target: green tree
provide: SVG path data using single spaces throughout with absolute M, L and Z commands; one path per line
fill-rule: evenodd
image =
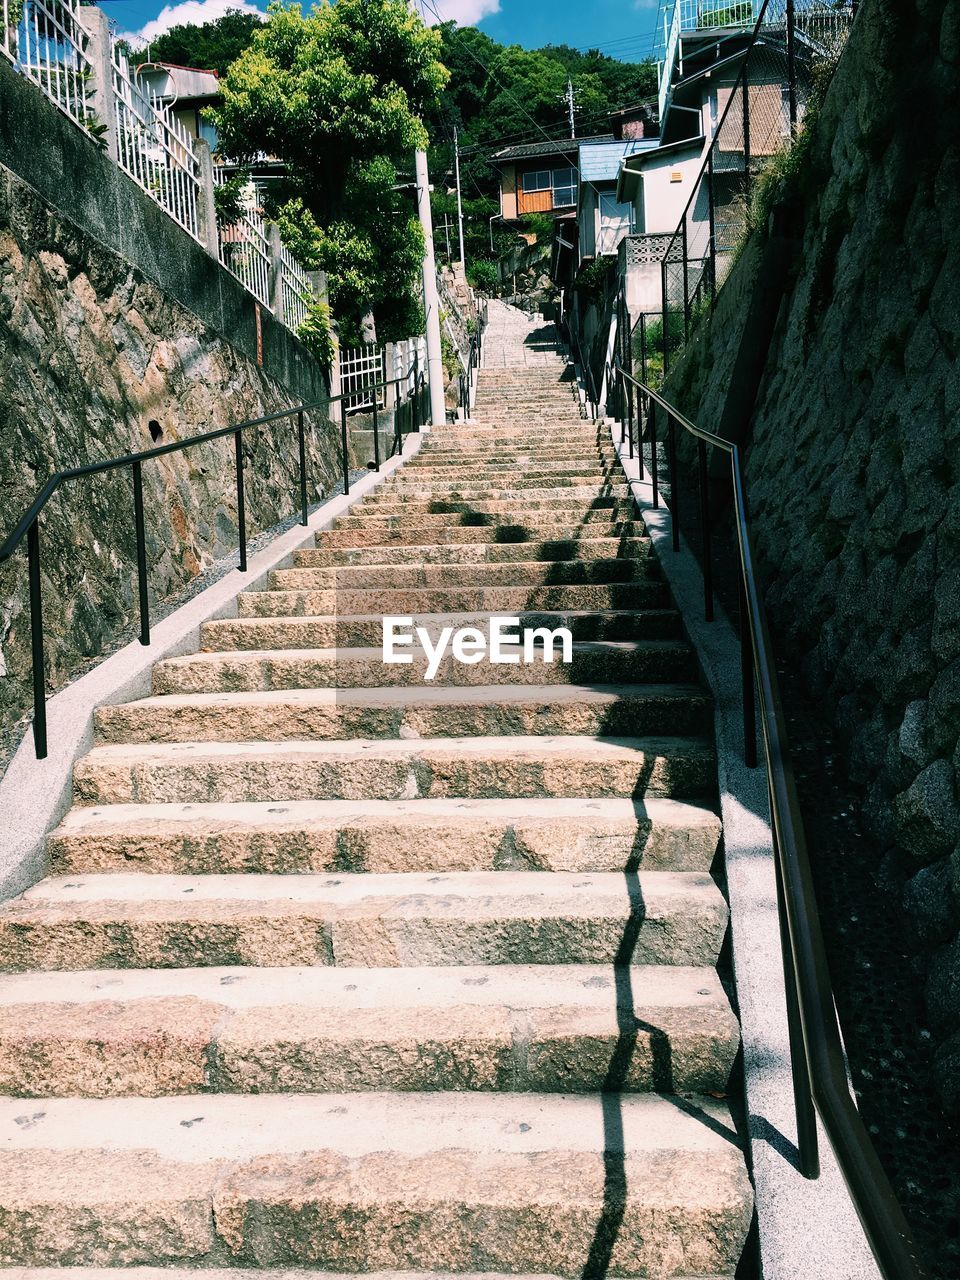
M 213 21 L 200 24 L 186 24 L 175 26 L 152 41 L 149 48 L 130 53 L 130 62 L 139 64 L 148 60 L 207 70 L 214 70 L 223 75 L 228 67 L 250 44 L 256 31 L 262 26 L 262 17 L 256 14 L 234 10 Z
M 420 312 L 415 281 L 422 257 L 422 237 L 406 181 L 415 148 L 428 145 L 422 117 L 434 104 L 448 76 L 439 60 L 440 40 L 401 0 L 337 0 L 336 5 L 320 4 L 305 16 L 298 5 L 271 4 L 268 19 L 224 76 L 222 105 L 213 115 L 223 151 L 242 164 L 264 150 L 283 160 L 288 174 L 272 208 L 287 242 L 312 265 L 328 272 L 333 307 L 346 343 L 356 341 L 362 316 L 373 310 L 381 341 L 417 330 Z

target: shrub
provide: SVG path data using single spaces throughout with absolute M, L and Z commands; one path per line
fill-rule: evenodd
M 329 305 L 322 299 L 312 297 L 307 300 L 307 313 L 297 330 L 297 335 L 303 344 L 327 371 L 331 369 L 337 354 L 337 342 L 333 327 Z

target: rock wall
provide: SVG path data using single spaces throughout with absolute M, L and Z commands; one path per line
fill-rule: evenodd
M 169 442 L 296 404 L 300 398 L 129 262 L 69 219 L 8 170 L 0 166 L 0 541 L 52 472 Z M 131 475 L 128 470 L 67 482 L 40 518 L 48 684 L 53 688 L 111 643 L 136 617 L 135 555 Z M 143 464 L 150 588 L 155 600 L 170 596 L 238 545 L 233 438 Z M 248 533 L 264 529 L 295 512 L 299 500 L 296 437 L 292 424 L 283 422 L 247 432 L 244 443 Z M 30 644 L 25 547 L 0 568 L 0 729 L 9 727 L 31 705 Z M 337 429 L 320 413 L 310 421 L 308 468 L 312 502 L 339 479 Z
M 811 693 L 831 712 L 848 750 L 850 772 L 865 794 L 865 812 L 877 840 L 877 864 L 901 891 L 923 970 L 945 1101 L 960 1113 L 960 488 L 960 149 L 953 106 L 960 92 L 960 0 L 865 0 L 811 135 L 810 150 L 777 216 L 775 234 L 754 239 L 724 288 L 714 317 L 700 331 L 667 384 L 668 395 L 703 425 L 745 437 L 748 495 L 771 615 L 782 652 L 803 667 Z M 746 404 L 743 391 L 751 364 L 758 372 Z M 788 247 L 786 276 L 772 268 Z

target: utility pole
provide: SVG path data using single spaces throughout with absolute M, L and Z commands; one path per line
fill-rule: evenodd
M 463 220 L 461 193 L 458 136 L 457 126 L 454 126 L 453 133 L 455 168 L 455 175 L 457 202 L 457 208 L 459 243 L 459 259 L 461 266 L 465 267 Z
M 417 150 L 415 155 L 416 188 L 418 213 L 424 237 L 423 277 L 423 295 L 426 324 L 426 339 L 431 421 L 434 426 L 443 425 L 446 420 L 439 312 L 429 181 L 426 151 Z
M 575 98 L 572 80 L 568 78 L 566 91 L 564 95 L 568 105 L 570 135 L 571 139 L 575 139 L 575 118 L 574 114 L 575 108 Z

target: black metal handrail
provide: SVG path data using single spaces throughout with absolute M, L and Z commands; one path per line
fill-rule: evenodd
M 296 416 L 299 462 L 300 524 L 308 523 L 307 473 L 304 414 L 339 402 L 343 491 L 348 495 L 350 487 L 347 415 L 347 400 L 362 392 L 373 391 L 374 470 L 381 468 L 376 391 L 414 381 L 408 401 L 411 407 L 411 431 L 418 431 L 421 425 L 420 408 L 425 379 L 416 361 L 402 377 L 376 383 L 321 401 L 306 403 L 142 451 L 59 471 L 50 476 L 0 547 L 0 564 L 10 559 L 25 538 L 27 542 L 34 712 L 33 731 L 37 759 L 47 756 L 45 668 L 39 528 L 39 517 L 50 500 L 65 481 L 129 467 L 132 474 L 141 644 L 150 645 L 150 627 L 143 496 L 142 464 L 147 461 L 232 435 L 235 442 L 235 460 L 239 546 L 239 571 L 247 571 L 247 541 L 242 446 L 243 431 Z M 398 404 L 394 416 L 394 451 L 403 452 Z
M 728 455 L 738 547 L 741 646 L 747 764 L 756 765 L 756 732 L 753 698 L 756 681 L 767 776 L 785 981 L 800 1170 L 806 1178 L 818 1178 L 820 1171 L 815 1111 L 819 1113 L 883 1280 L 926 1280 L 927 1276 L 896 1195 L 871 1142 L 850 1091 L 819 914 L 770 637 L 759 587 L 747 514 L 739 446 L 691 422 L 658 393 L 617 365 L 613 366 L 630 403 L 636 394 L 638 422 L 645 409 L 655 496 L 658 461 L 655 405 L 666 415 L 674 551 L 680 549 L 675 426 L 679 426 L 697 440 L 705 615 L 712 621 L 713 606 L 706 454 L 708 445 Z M 632 453 L 633 413 L 628 418 Z M 642 426 L 637 439 L 642 454 Z
M 477 309 L 477 318 L 476 327 L 470 337 L 466 364 L 459 378 L 458 396 L 459 404 L 465 418 L 469 418 L 472 410 L 473 384 L 473 373 L 481 364 L 483 338 L 487 323 L 487 300 L 482 299 Z

